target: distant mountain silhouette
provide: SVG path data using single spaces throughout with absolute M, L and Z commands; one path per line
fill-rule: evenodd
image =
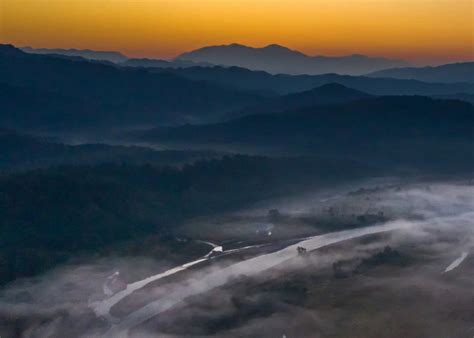
M 402 79 L 413 79 L 428 82 L 452 83 L 461 82 L 469 82 L 474 83 L 474 62 L 466 62 L 464 63 L 456 63 L 443 65 L 435 67 L 425 67 L 417 68 L 413 67 L 401 68 L 393 68 L 379 71 L 368 74 L 369 77 L 384 77 Z
M 372 96 L 360 91 L 349 88 L 337 83 L 330 83 L 307 91 L 271 98 L 269 98 L 261 103 L 254 106 L 245 108 L 237 112 L 230 114 L 229 117 L 235 117 L 254 114 L 277 113 L 275 112 L 293 111 L 308 107 L 320 105 L 337 104 L 347 103 L 353 101 L 370 98 Z
M 141 69 L 125 68 L 98 63 L 74 61 L 47 55 L 27 54 L 10 45 L 0 45 L 0 81 L 11 94 L 3 92 L 1 106 L 0 125 L 15 127 L 49 127 L 53 125 L 75 127 L 104 125 L 117 126 L 142 124 L 172 123 L 191 121 L 208 121 L 215 120 L 226 113 L 259 101 L 260 96 L 255 93 L 236 89 L 221 85 L 189 80 L 173 74 L 156 74 Z
M 180 60 L 175 60 L 171 61 L 158 59 L 135 58 L 133 59 L 129 59 L 124 62 L 120 63 L 121 66 L 135 67 L 154 68 L 184 68 L 200 66 L 206 67 L 214 65 L 202 62 L 198 63 L 192 61 Z
M 471 104 L 453 100 L 438 100 L 417 96 L 394 96 L 370 98 L 340 105 L 316 106 L 278 114 L 257 114 L 243 117 L 221 123 L 196 126 L 191 125 L 171 128 L 159 128 L 137 134 L 136 138 L 143 141 L 203 144 L 219 144 L 246 145 L 290 148 L 299 151 L 305 150 L 319 156 L 347 157 L 382 165 L 449 167 L 461 166 L 474 170 L 474 110 Z
M 86 59 L 95 60 L 100 60 L 109 61 L 115 63 L 125 62 L 128 58 L 120 52 L 112 51 L 98 51 L 86 49 L 85 50 L 75 49 L 54 49 L 40 48 L 22 47 L 21 50 L 28 53 L 41 54 L 56 54 L 70 56 L 78 56 L 82 57 Z
M 338 83 L 348 87 L 374 95 L 442 95 L 462 93 L 474 93 L 474 84 L 462 83 L 451 84 L 441 83 L 428 83 L 415 80 L 404 80 L 385 78 L 373 78 L 362 76 L 352 76 L 332 74 L 318 75 L 272 75 L 266 72 L 260 71 L 252 71 L 244 68 L 236 67 L 194 67 L 183 69 L 153 69 L 154 72 L 161 72 L 172 73 L 192 80 L 212 82 L 241 89 L 252 90 L 270 93 L 284 94 L 293 93 L 310 90 L 328 83 Z
M 308 56 L 298 51 L 291 50 L 285 47 L 274 44 L 261 48 L 254 48 L 236 44 L 216 46 L 206 47 L 182 54 L 177 57 L 177 60 L 186 60 L 196 62 L 207 62 L 213 64 L 227 66 L 237 66 L 246 68 L 252 70 L 261 70 L 276 74 L 308 74 L 312 75 L 317 74 L 335 73 L 342 74 L 359 75 L 378 70 L 394 67 L 407 66 L 407 62 L 399 60 L 392 60 L 384 58 L 374 57 L 370 57 L 362 55 L 352 55 L 339 57 L 317 56 Z

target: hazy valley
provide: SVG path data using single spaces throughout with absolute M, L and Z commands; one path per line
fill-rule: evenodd
M 0 44 L 0 337 L 375 337 L 472 337 L 474 333 L 474 176 L 474 62 L 467 62 L 420 68 L 400 59 L 354 55 L 342 57 L 310 56 L 276 44 L 258 49 L 237 44 L 204 47 L 168 60 L 130 57 L 118 52 L 54 48 L 41 49 Z

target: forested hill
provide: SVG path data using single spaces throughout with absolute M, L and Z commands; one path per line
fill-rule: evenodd
M 63 143 L 55 139 L 20 133 L 13 130 L 0 129 L 0 172 L 8 172 L 21 171 L 58 165 L 90 165 L 103 163 L 149 164 L 157 166 L 171 165 L 180 165 L 198 160 L 221 157 L 220 153 L 210 151 L 178 150 L 154 150 L 150 148 L 138 146 L 126 146 L 103 144 L 87 144 L 71 145 Z
M 160 73 L 170 73 L 198 81 L 208 81 L 237 88 L 282 94 L 295 93 L 310 90 L 316 87 L 331 83 L 336 83 L 374 95 L 443 95 L 461 93 L 474 93 L 474 83 L 431 83 L 410 79 L 380 78 L 361 76 L 353 76 L 334 74 L 312 75 L 288 75 L 282 74 L 274 75 L 261 71 L 253 71 L 238 67 L 216 67 L 195 67 L 172 69 L 161 69 L 155 68 L 149 71 Z
M 10 45 L 0 45 L 0 107 L 2 111 L 0 118 L 0 126 L 38 128 L 56 128 L 129 126 L 135 124 L 160 123 L 182 121 L 208 121 L 217 118 L 226 112 L 257 102 L 260 96 L 256 93 L 207 82 L 190 80 L 174 74 L 154 74 L 142 69 L 128 68 L 94 62 L 73 60 L 52 55 L 27 54 Z
M 442 167 L 463 170 L 474 167 L 474 151 L 472 145 L 474 141 L 474 110 L 471 104 L 454 100 L 437 100 L 426 97 L 413 96 L 374 97 L 340 105 L 317 106 L 275 114 L 254 114 L 222 123 L 203 125 L 193 125 L 171 128 L 159 128 L 136 134 L 134 138 L 151 142 L 188 142 L 208 144 L 241 144 L 257 146 L 282 146 L 299 150 L 304 149 L 312 154 L 345 158 L 349 157 L 388 167 L 401 166 L 434 170 Z
M 217 214 L 226 210 L 237 209 L 265 198 L 283 196 L 319 185 L 333 184 L 356 178 L 365 177 L 377 171 L 353 161 L 310 158 L 288 158 L 272 159 L 264 157 L 234 156 L 216 160 L 200 161 L 182 168 L 105 164 L 93 166 L 66 166 L 36 170 L 24 173 L 0 176 L 0 247 L 0 282 L 4 283 L 20 277 L 34 275 L 65 261 L 83 254 L 98 254 L 106 250 L 114 250 L 118 253 L 127 254 L 127 242 L 141 240 L 152 234 L 161 238 L 173 233 L 173 229 L 186 219 L 201 215 Z

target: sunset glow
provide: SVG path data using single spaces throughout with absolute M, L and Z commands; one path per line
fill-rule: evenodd
M 210 0 L 2 0 L 0 6 L 0 40 L 4 43 L 41 48 L 83 48 L 120 51 L 130 56 L 171 58 L 183 52 L 207 45 L 224 44 L 235 42 L 257 47 L 273 43 L 278 43 L 311 55 L 340 55 L 357 53 L 407 59 L 417 62 L 438 62 L 473 60 L 474 9 L 473 0 L 278 0 L 244 0 L 234 1 Z

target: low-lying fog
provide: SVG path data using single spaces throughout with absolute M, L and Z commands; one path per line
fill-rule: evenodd
M 147 125 L 134 128 L 113 128 L 105 133 L 102 130 L 86 132 L 82 131 L 77 133 L 73 132 L 42 132 L 25 130 L 24 132 L 42 136 L 49 139 L 66 144 L 75 146 L 79 145 L 104 144 L 115 146 L 143 147 L 159 151 L 171 150 L 180 151 L 190 150 L 199 151 L 210 151 L 221 154 L 242 154 L 266 156 L 299 156 L 312 155 L 311 151 L 298 150 L 293 147 L 277 146 L 245 144 L 238 143 L 234 144 L 204 143 L 174 142 L 148 142 L 135 140 L 130 135 L 141 132 L 147 131 L 157 127 L 156 125 Z
M 474 273 L 474 186 L 466 182 L 405 182 L 392 178 L 371 181 L 277 201 L 267 201 L 241 212 L 194 220 L 182 225 L 177 232 L 176 241 L 193 241 L 207 247 L 207 254 L 189 258 L 185 264 L 176 266 L 164 257 L 113 257 L 78 266 L 64 266 L 39 277 L 15 282 L 4 288 L 0 295 L 0 337 L 73 337 L 80 336 L 139 337 L 154 336 L 325 337 L 345 336 L 386 337 L 453 337 L 474 335 L 474 291 L 472 284 Z

